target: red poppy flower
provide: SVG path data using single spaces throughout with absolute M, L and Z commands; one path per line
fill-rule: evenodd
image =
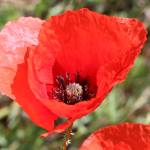
M 150 125 L 139 124 L 131 123 L 122 123 L 124 124 L 110 126 L 100 129 L 97 131 L 91 134 L 84 142 L 80 148 L 80 150 L 149 150 L 150 148 Z
M 15 22 L 8 23 L 0 34 L 0 49 L 1 53 L 0 60 L 0 91 L 16 100 L 28 115 L 29 115 L 33 122 L 47 130 L 51 133 L 52 131 L 61 132 L 75 120 L 89 113 L 98 107 L 112 87 L 118 83 L 124 80 L 135 59 L 138 55 L 146 40 L 146 31 L 142 23 L 135 19 L 112 17 L 100 14 L 90 11 L 87 8 L 74 11 L 69 11 L 60 15 L 51 17 L 49 20 L 44 21 L 34 18 L 22 18 Z M 54 122 L 61 117 L 67 118 L 69 120 L 55 127 Z

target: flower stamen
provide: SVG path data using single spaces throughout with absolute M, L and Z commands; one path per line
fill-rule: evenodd
M 90 98 L 95 96 L 96 92 L 97 91 L 90 93 L 89 89 L 89 85 L 87 80 L 81 80 L 79 73 L 76 73 L 73 81 L 71 80 L 69 72 L 68 74 L 67 72 L 65 77 L 64 77 L 60 75 L 56 77 L 56 86 L 53 90 L 52 95 L 54 99 L 60 99 L 58 100 L 62 101 L 67 104 L 73 104 L 90 99 Z

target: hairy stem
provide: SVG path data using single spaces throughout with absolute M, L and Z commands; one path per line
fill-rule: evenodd
M 72 123 L 70 127 L 66 129 L 66 134 L 65 132 L 64 139 L 63 150 L 67 150 L 67 147 L 70 142 L 71 137 L 72 129 L 73 124 Z

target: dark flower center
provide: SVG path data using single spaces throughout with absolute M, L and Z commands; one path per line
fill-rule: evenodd
M 67 104 L 73 104 L 77 103 L 81 101 L 85 101 L 88 100 L 96 95 L 96 91 L 95 89 L 91 91 L 90 92 L 88 80 L 85 80 L 81 79 L 79 73 L 77 73 L 75 74 L 73 79 L 70 78 L 70 74 L 68 72 L 65 77 L 64 77 L 60 75 L 56 77 L 56 83 L 55 88 L 53 88 L 52 92 L 52 96 L 54 99 L 58 99 L 58 100 L 62 101 Z

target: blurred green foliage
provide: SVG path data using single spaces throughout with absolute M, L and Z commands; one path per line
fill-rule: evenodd
M 114 88 L 99 108 L 88 116 L 86 116 L 75 122 L 73 130 L 75 134 L 72 137 L 72 143 L 69 149 L 72 150 L 76 150 L 77 148 L 89 134 L 100 127 L 103 127 L 110 124 L 115 124 L 126 121 L 133 122 L 139 122 L 149 124 L 150 122 L 150 39 L 148 36 L 148 41 L 143 51 L 141 56 L 136 60 L 134 67 L 128 75 L 127 80 L 123 83 Z M 16 2 L 15 0 L 0 0 L 0 27 L 3 27 L 6 22 L 12 20 L 16 19 L 21 16 L 35 16 L 44 19 L 48 18 L 49 16 L 58 14 L 70 9 L 78 9 L 82 7 L 87 7 L 92 10 L 110 15 L 114 15 L 126 17 L 133 17 L 138 18 L 144 22 L 150 32 L 150 1 L 148 0 L 103 0 L 54 0 L 21 0 Z M 0 149 L 3 150 L 58 150 L 62 143 L 63 138 L 63 134 L 57 134 L 45 139 L 40 139 L 39 135 L 45 131 L 34 125 L 16 103 L 3 96 L 0 100 Z

